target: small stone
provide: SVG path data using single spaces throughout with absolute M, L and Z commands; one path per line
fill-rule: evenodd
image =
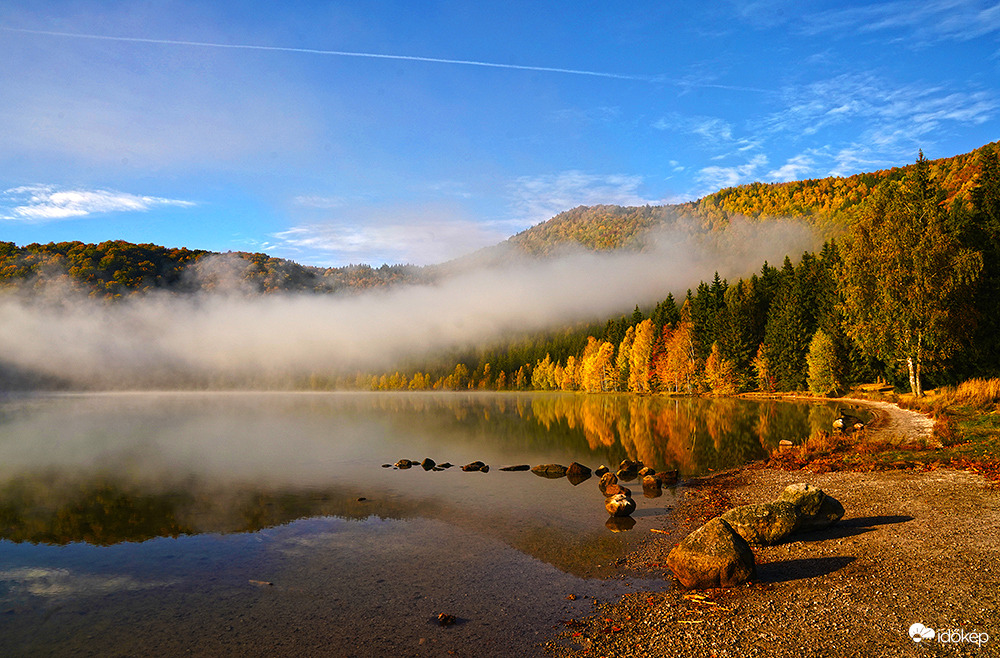
M 630 516 L 632 512 L 636 509 L 636 502 L 629 497 L 620 493 L 609 498 L 606 502 L 605 506 L 609 514 L 614 517 L 621 517 Z
M 450 626 L 456 623 L 457 619 L 454 615 L 444 613 L 440 613 L 437 618 L 439 625 L 444 626 Z
M 618 477 L 613 473 L 607 472 L 600 477 L 599 486 L 600 491 L 606 495 L 609 487 L 618 483 Z
M 602 476 L 610 470 L 607 466 L 602 464 L 594 470 L 594 474 L 599 477 Z
M 401 459 L 395 463 L 395 466 L 400 469 L 408 469 L 413 466 L 413 462 L 408 459 Z
M 590 478 L 592 473 L 589 467 L 588 467 L 573 461 L 567 469 L 566 475 L 570 482 L 575 486 L 585 481 Z
M 560 478 L 566 476 L 567 471 L 567 467 L 557 464 L 543 464 L 532 467 L 531 471 L 537 475 L 548 478 Z
M 435 461 L 429 458 L 425 458 L 420 464 L 422 468 L 426 471 L 433 469 L 436 465 Z
M 642 478 L 643 495 L 649 498 L 653 498 L 660 497 L 662 494 L 661 482 L 654 476 L 648 474 Z
M 644 467 L 637 472 L 640 477 L 644 477 L 650 475 L 655 474 L 655 469 L 648 467 Z

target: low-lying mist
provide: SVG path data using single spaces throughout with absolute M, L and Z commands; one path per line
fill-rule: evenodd
M 606 318 L 663 299 L 669 292 L 678 297 L 717 272 L 731 280 L 758 271 L 763 261 L 777 262 L 816 247 L 817 237 L 806 224 L 789 221 L 755 224 L 735 220 L 727 229 L 709 234 L 676 228 L 655 234 L 642 252 L 571 252 L 543 260 L 510 256 L 504 264 L 468 268 L 427 285 L 408 285 L 351 295 L 289 294 L 253 295 L 219 292 L 214 293 L 137 295 L 113 304 L 72 293 L 36 295 L 10 294 L 0 299 L 0 366 L 86 388 L 132 388 L 205 386 L 239 382 L 252 387 L 268 381 L 289 381 L 309 375 L 392 369 L 405 360 L 408 364 L 440 351 L 486 344 L 511 335 Z

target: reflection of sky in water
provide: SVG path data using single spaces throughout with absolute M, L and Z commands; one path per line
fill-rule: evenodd
M 60 569 L 40 567 L 25 567 L 0 572 L 0 586 L 11 595 L 26 593 L 35 596 L 53 599 L 89 595 L 102 595 L 119 592 L 169 586 L 177 581 L 143 582 L 128 576 L 75 573 L 67 569 Z

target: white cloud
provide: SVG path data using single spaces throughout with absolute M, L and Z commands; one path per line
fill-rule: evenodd
M 642 176 L 616 175 L 594 175 L 579 171 L 566 171 L 556 174 L 517 178 L 511 186 L 511 191 L 513 215 L 524 224 L 529 225 L 547 220 L 559 213 L 581 205 L 609 204 L 631 206 L 661 203 L 661 200 L 644 199 L 639 190 L 643 183 Z
M 387 263 L 405 263 L 422 265 L 442 262 L 499 242 L 510 236 L 499 224 L 471 221 L 460 216 L 452 209 L 440 206 L 428 206 L 417 209 L 366 209 L 349 218 L 304 223 L 271 235 L 277 241 L 267 246 L 272 251 L 292 255 L 308 253 L 311 261 L 324 260 L 333 264 L 360 263 L 376 264 Z
M 713 166 L 702 168 L 698 174 L 698 179 L 704 186 L 706 193 L 713 192 L 723 188 L 736 186 L 754 180 L 759 170 L 767 165 L 767 157 L 762 154 L 759 154 L 749 161 L 741 165 L 725 167 L 721 166 Z
M 916 3 L 906 0 L 893 2 L 879 3 L 867 6 L 841 8 L 804 15 L 800 19 L 801 30 L 807 34 L 874 32 L 886 30 L 910 30 L 915 39 L 925 42 L 943 39 L 969 40 L 1000 31 L 1000 4 L 973 0 L 934 0 Z
M 0 194 L 0 219 L 38 223 L 116 212 L 143 212 L 159 206 L 189 207 L 197 205 L 193 202 L 150 196 L 143 196 L 108 190 L 59 190 L 50 186 L 36 185 L 11 188 Z
M 785 165 L 766 174 L 766 178 L 772 181 L 779 182 L 783 182 L 802 179 L 808 173 L 812 170 L 815 163 L 812 158 L 804 154 L 800 154 L 789 159 Z

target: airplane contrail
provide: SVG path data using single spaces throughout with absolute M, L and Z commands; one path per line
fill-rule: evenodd
M 746 87 L 672 80 L 659 76 L 624 74 L 585 70 L 492 62 L 407 55 L 259 45 L 245 44 L 233 44 L 167 39 L 160 39 L 52 31 L 0 26 L 0 30 L 29 34 L 93 40 L 211 48 L 296 53 L 330 56 L 365 58 L 459 65 L 588 76 L 615 79 L 670 84 L 683 87 L 715 88 L 729 90 L 767 93 L 769 90 Z

